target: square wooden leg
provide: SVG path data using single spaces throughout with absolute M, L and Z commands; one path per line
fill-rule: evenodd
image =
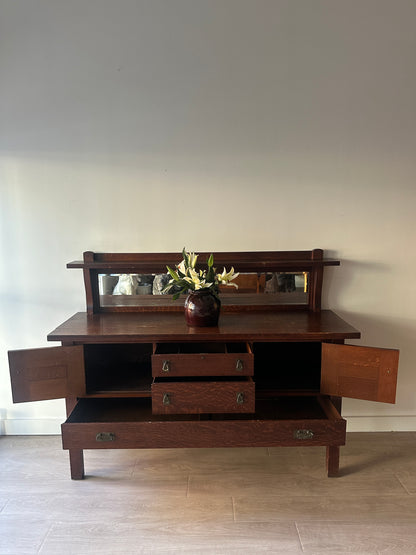
M 76 450 L 70 449 L 69 452 L 70 464 L 71 478 L 74 480 L 82 480 L 84 477 L 84 465 L 83 450 Z
M 339 470 L 340 446 L 327 446 L 326 451 L 326 461 L 327 473 L 328 477 L 337 477 Z

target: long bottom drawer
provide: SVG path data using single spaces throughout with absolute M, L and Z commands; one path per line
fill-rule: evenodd
M 299 398 L 283 397 L 257 402 L 256 414 L 192 415 L 180 415 L 172 416 L 152 414 L 150 399 L 81 399 L 67 420 L 62 426 L 63 449 L 136 448 L 223 447 L 246 447 L 321 445 L 345 445 L 346 421 L 342 418 L 328 399 L 319 397 L 305 397 Z

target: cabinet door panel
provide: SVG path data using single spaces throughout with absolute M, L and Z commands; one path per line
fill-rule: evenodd
M 69 397 L 85 394 L 84 352 L 82 346 L 72 346 L 70 347 L 56 347 L 40 349 L 9 351 L 9 362 L 13 399 L 15 403 L 31 401 L 45 400 Z
M 322 348 L 321 393 L 343 397 L 347 397 L 380 402 L 395 403 L 399 351 L 395 350 L 337 344 L 323 343 Z

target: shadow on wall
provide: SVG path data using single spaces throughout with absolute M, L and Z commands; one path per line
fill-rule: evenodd
M 327 267 L 324 271 L 324 281 L 322 303 L 323 308 L 332 308 L 341 305 L 346 291 L 356 291 L 358 293 L 364 289 L 369 289 L 371 292 L 371 283 L 381 277 L 392 273 L 394 267 L 389 264 L 378 262 L 367 262 L 363 261 L 347 260 L 340 258 L 336 251 L 325 250 L 325 257 L 342 261 L 340 267 Z M 363 283 L 363 276 L 365 276 L 365 280 Z

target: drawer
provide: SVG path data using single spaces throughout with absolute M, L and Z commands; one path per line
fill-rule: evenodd
M 250 377 L 233 380 L 229 379 L 203 380 L 198 381 L 192 380 L 169 380 L 156 378 L 152 385 L 152 413 L 157 414 L 188 414 L 211 413 L 253 413 L 255 409 L 255 385 Z
M 286 397 L 263 401 L 258 401 L 255 414 L 193 415 L 152 415 L 150 399 L 80 399 L 68 419 L 62 426 L 63 449 L 177 448 L 216 447 L 320 446 L 345 445 L 346 422 L 327 399 L 324 404 L 314 397 L 305 397 L 290 399 Z
M 157 343 L 152 358 L 152 377 L 208 376 L 252 376 L 254 371 L 253 354 L 249 343 L 189 343 L 183 344 Z

